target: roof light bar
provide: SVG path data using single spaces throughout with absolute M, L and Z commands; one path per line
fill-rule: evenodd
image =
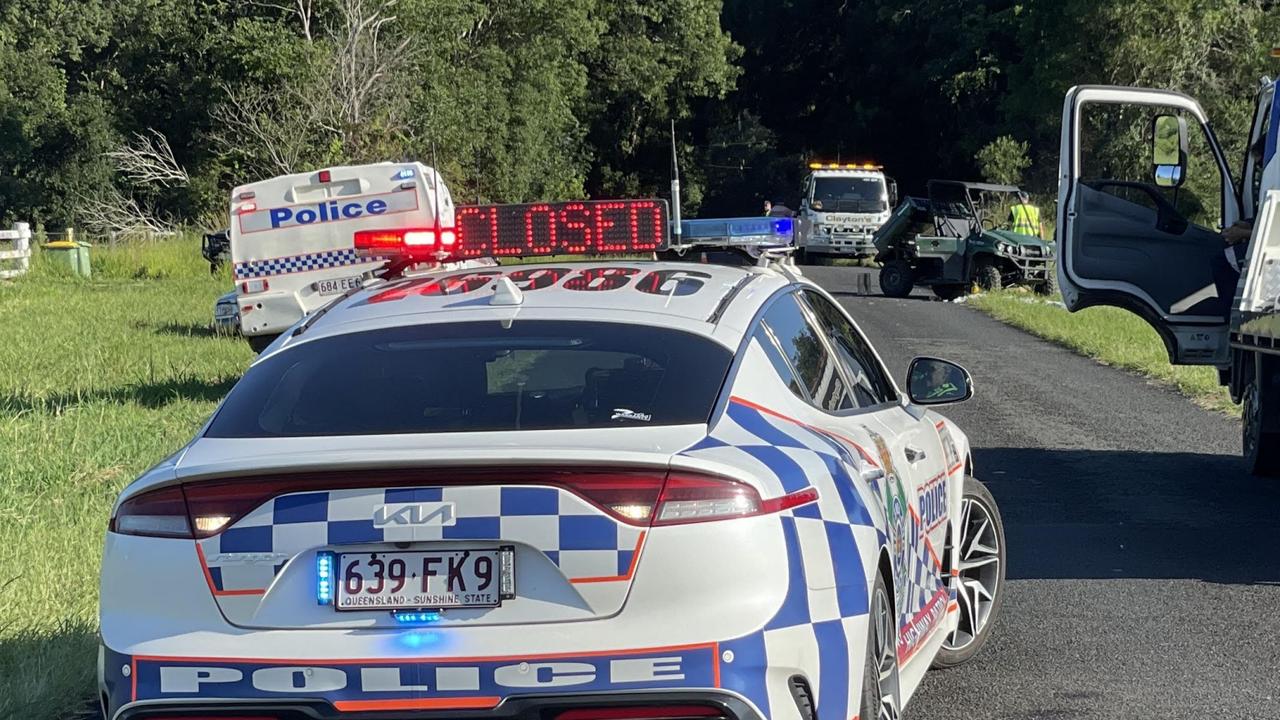
M 407 180 L 415 177 L 416 173 L 415 169 L 411 168 L 404 168 L 396 173 L 395 178 L 401 180 Z
M 882 170 L 883 166 L 878 164 L 869 162 L 859 163 L 833 163 L 811 162 L 808 165 L 809 169 L 816 170 Z
M 331 171 L 327 170 L 321 170 L 318 174 L 318 178 L 320 183 L 327 183 L 331 182 Z

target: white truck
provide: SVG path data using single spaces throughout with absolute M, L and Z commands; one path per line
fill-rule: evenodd
M 1242 446 L 1249 470 L 1260 475 L 1280 475 L 1280 150 L 1280 97 L 1275 80 L 1261 79 L 1244 158 L 1236 177 L 1199 102 L 1181 93 L 1135 88 L 1084 86 L 1072 88 L 1065 98 L 1062 122 L 1057 229 L 1059 248 L 1058 276 L 1065 305 L 1072 311 L 1097 304 L 1126 308 L 1144 318 L 1162 338 L 1172 364 L 1216 366 L 1233 399 L 1243 405 Z M 1150 176 L 1141 182 L 1090 178 L 1085 112 L 1096 105 L 1135 107 L 1150 119 Z M 1209 174 L 1216 193 L 1220 228 L 1210 228 L 1190 220 L 1165 195 L 1183 185 L 1191 172 Z M 1196 163 L 1188 163 L 1188 124 L 1200 141 Z M 1232 235 L 1242 236 L 1251 232 L 1247 241 L 1231 245 Z
M 234 309 L 223 296 L 215 308 L 215 324 L 232 326 L 231 312 L 238 318 L 238 328 L 256 352 L 260 352 L 282 332 L 335 297 L 361 286 L 384 261 L 356 255 L 353 241 L 355 230 L 372 229 L 453 227 L 454 205 L 450 192 L 437 171 L 420 163 L 410 162 L 337 167 L 277 177 L 233 188 L 230 206 L 230 239 L 235 291 Z
M 873 256 L 876 252 L 872 237 L 877 229 L 887 221 L 897 200 L 896 183 L 885 176 L 882 167 L 871 163 L 849 164 L 813 162 L 809 164 L 810 173 L 805 177 L 797 220 L 797 260 L 802 263 L 819 261 L 829 258 L 864 258 Z

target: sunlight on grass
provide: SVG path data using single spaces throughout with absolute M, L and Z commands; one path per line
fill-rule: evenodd
M 39 260 L 27 277 L 0 285 L 0 434 L 0 718 L 66 718 L 85 708 L 94 695 L 97 588 L 101 545 L 113 497 L 136 475 L 186 442 L 253 357 L 242 339 L 215 335 L 209 328 L 213 300 L 230 286 L 229 275 L 211 276 L 195 241 L 188 239 L 111 251 L 94 247 L 93 280 L 69 277 Z
M 1142 318 L 1123 310 L 1107 307 L 1090 308 L 1071 314 L 1062 307 L 1017 293 L 997 293 L 974 296 L 968 303 L 1000 320 L 1104 363 L 1140 373 L 1164 384 L 1172 386 L 1205 407 L 1239 416 L 1240 410 L 1230 399 L 1226 390 L 1218 384 L 1217 371 L 1211 367 L 1171 366 L 1164 346 L 1155 331 Z

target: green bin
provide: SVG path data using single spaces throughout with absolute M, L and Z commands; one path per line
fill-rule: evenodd
M 48 253 L 56 265 L 66 267 L 72 274 L 86 278 L 91 277 L 90 254 L 90 243 L 68 240 L 63 240 L 48 243 L 43 246 L 44 251 Z

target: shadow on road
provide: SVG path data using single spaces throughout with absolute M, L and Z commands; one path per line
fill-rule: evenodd
M 1064 449 L 974 448 L 977 474 L 988 484 L 1002 509 L 1009 551 L 1008 575 L 1012 579 L 1194 579 L 1227 584 L 1280 584 L 1280 556 L 1273 545 L 1280 522 L 1280 480 L 1253 477 L 1246 472 L 1240 459 L 1229 455 Z

